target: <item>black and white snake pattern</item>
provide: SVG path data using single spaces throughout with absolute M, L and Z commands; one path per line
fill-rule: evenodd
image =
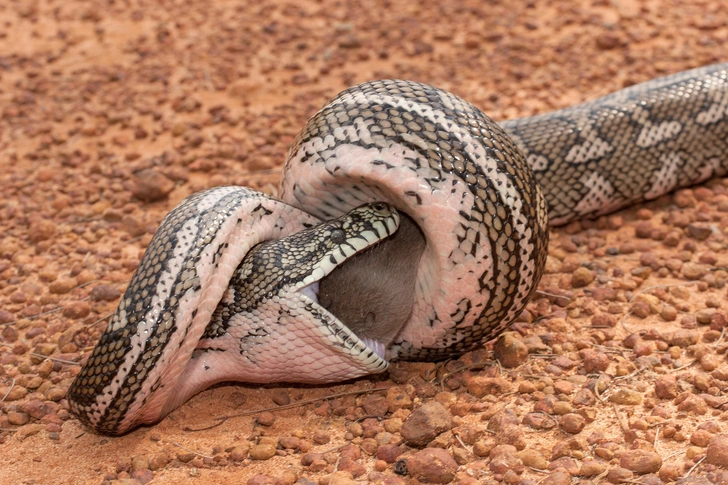
M 536 288 L 546 260 L 549 226 L 601 214 L 727 173 L 728 160 L 728 63 L 705 67 L 644 83 L 584 104 L 551 113 L 497 124 L 476 108 L 450 93 L 419 83 L 389 80 L 368 82 L 344 91 L 314 116 L 295 140 L 284 169 L 279 200 L 241 187 L 219 187 L 189 197 L 164 218 L 107 329 L 68 392 L 71 409 L 84 423 L 101 432 L 117 435 L 143 423 L 154 423 L 199 391 L 216 382 L 234 380 L 253 382 L 329 382 L 384 371 L 391 359 L 440 359 L 462 353 L 496 336 L 518 316 Z M 389 239 L 400 223 L 402 212 L 421 229 L 426 245 L 415 272 L 412 309 L 401 329 L 392 338 L 359 337 L 317 302 L 319 282 L 350 257 Z

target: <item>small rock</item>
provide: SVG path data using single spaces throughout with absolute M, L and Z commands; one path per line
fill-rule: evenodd
M 571 434 L 575 434 L 580 433 L 583 429 L 585 425 L 585 418 L 579 414 L 573 413 L 569 413 L 560 417 L 558 421 L 564 431 Z
M 582 266 L 578 268 L 572 273 L 571 280 L 571 286 L 574 288 L 581 288 L 586 286 L 591 283 L 594 279 L 594 274 L 588 269 Z
M 610 396 L 610 401 L 616 404 L 629 405 L 637 405 L 641 404 L 642 400 L 642 394 L 636 391 L 631 390 L 622 388 L 618 390 Z
M 387 444 L 378 447 L 377 452 L 377 458 L 386 462 L 390 464 L 395 463 L 399 457 L 403 452 L 402 448 L 400 446 L 391 444 Z
M 440 434 L 452 428 L 452 419 L 450 414 L 438 401 L 432 401 L 423 405 L 411 413 L 404 422 L 400 431 L 401 435 L 410 445 L 422 447 L 427 444 Z
M 349 472 L 353 478 L 357 478 L 366 473 L 366 468 L 365 466 L 350 458 L 346 457 L 341 457 L 338 464 L 338 470 Z
M 723 468 L 728 468 L 728 434 L 724 434 L 713 437 L 708 444 L 706 452 L 706 461 L 711 464 Z
M 330 435 L 327 431 L 321 430 L 317 430 L 314 434 L 313 439 L 314 443 L 319 444 L 319 445 L 326 444 L 330 442 Z
M 148 469 L 142 469 L 131 472 L 131 478 L 136 480 L 143 485 L 145 485 L 150 482 L 151 482 L 154 477 L 154 475 L 152 471 Z
M 699 429 L 692 433 L 690 438 L 690 442 L 695 445 L 703 448 L 707 447 L 713 437 L 712 433 L 706 430 Z
M 677 407 L 678 411 L 689 412 L 699 415 L 703 415 L 707 413 L 707 404 L 700 396 L 689 393 L 684 393 L 677 397 L 675 401 L 678 405 Z
M 161 470 L 167 466 L 170 460 L 166 453 L 156 453 L 149 461 L 149 470 L 154 471 Z
M 547 459 L 541 453 L 536 450 L 528 448 L 517 453 L 517 457 L 520 458 L 524 465 L 533 468 L 540 470 L 544 470 L 548 468 L 549 463 Z
M 407 459 L 407 469 L 410 474 L 418 480 L 425 483 L 438 483 L 442 484 L 449 483 L 454 479 L 458 466 L 455 461 L 446 450 L 439 448 L 427 448 L 418 452 L 411 458 Z
M 60 278 L 50 283 L 49 288 L 50 293 L 55 294 L 65 294 L 69 292 L 78 285 L 77 279 L 71 278 Z
M 387 414 L 389 405 L 386 397 L 379 394 L 374 394 L 366 397 L 362 406 L 364 409 L 366 415 L 371 416 L 382 417 Z
M 598 49 L 603 50 L 610 50 L 615 48 L 620 45 L 620 40 L 618 36 L 613 32 L 609 31 L 605 31 L 600 34 L 596 37 L 596 44 Z
M 567 471 L 562 468 L 550 472 L 543 480 L 538 483 L 541 485 L 571 485 L 571 476 L 568 471 Z
M 580 475 L 587 477 L 591 477 L 599 475 L 605 471 L 607 466 L 604 462 L 596 460 L 585 460 L 582 464 L 580 471 Z
M 411 397 L 400 387 L 396 386 L 392 386 L 387 391 L 386 398 L 388 405 L 388 412 L 393 413 L 400 409 L 411 409 L 412 405 Z
M 631 480 L 633 476 L 633 472 L 627 469 L 620 467 L 616 467 L 609 470 L 607 474 L 607 481 L 614 484 L 618 484 L 623 483 L 628 480 Z
M 132 472 L 135 471 L 149 468 L 149 457 L 145 455 L 139 455 L 131 458 L 131 468 Z
M 689 223 L 686 229 L 689 236 L 697 240 L 702 241 L 708 238 L 712 234 L 712 229 L 709 224 L 696 222 L 696 223 Z
M 620 458 L 620 466 L 626 469 L 639 474 L 657 473 L 662 465 L 662 458 L 657 453 L 641 449 L 625 451 Z
M 271 444 L 259 444 L 252 447 L 249 453 L 251 458 L 255 460 L 267 460 L 275 456 L 276 452 L 276 447 Z
M 195 453 L 185 451 L 181 451 L 176 454 L 178 460 L 183 463 L 187 463 L 197 456 Z
M 271 399 L 272 399 L 274 403 L 281 406 L 290 404 L 291 400 L 288 392 L 284 389 L 275 389 L 272 393 Z
M 262 412 L 258 415 L 257 420 L 258 424 L 262 425 L 263 426 L 271 426 L 274 424 L 275 420 L 274 414 L 268 411 L 263 411 L 265 412 Z
M 132 194 L 139 199 L 148 202 L 153 202 L 166 199 L 175 186 L 175 183 L 160 172 L 154 169 L 144 169 L 134 174 L 134 180 L 135 184 L 132 190 Z
M 94 287 L 91 291 L 89 297 L 91 300 L 96 302 L 101 301 L 116 301 L 120 296 L 120 290 L 114 286 L 105 284 L 101 284 Z
M 589 349 L 580 350 L 580 355 L 583 360 L 584 367 L 587 373 L 596 373 L 605 371 L 608 367 L 610 362 L 608 357 L 605 353 Z
M 56 227 L 55 223 L 49 220 L 41 220 L 31 225 L 29 230 L 28 235 L 31 242 L 36 243 L 50 239 L 55 235 L 56 231 Z
M 84 301 L 77 301 L 69 304 L 69 306 L 65 307 L 63 311 L 63 316 L 72 319 L 78 319 L 83 318 L 89 315 L 91 309 L 89 304 Z
M 660 377 L 655 383 L 655 394 L 657 398 L 664 399 L 673 399 L 677 396 L 678 392 L 678 388 L 677 381 L 674 375 L 666 375 Z
M 682 267 L 682 272 L 684 277 L 689 280 L 697 280 L 708 274 L 709 270 L 707 265 L 695 263 L 687 262 Z
M 273 478 L 267 475 L 261 474 L 256 474 L 247 480 L 246 485 L 273 485 L 277 482 Z
M 30 416 L 23 412 L 11 411 L 7 413 L 7 419 L 9 424 L 17 426 L 21 426 L 26 424 L 30 421 Z
M 497 360 L 506 368 L 514 368 L 519 366 L 526 362 L 528 358 L 528 348 L 521 339 L 515 337 L 514 332 L 505 332 L 497 340 L 494 347 L 494 353 Z
M 237 462 L 244 460 L 248 453 L 251 447 L 249 442 L 241 442 L 245 444 L 239 444 L 233 447 L 233 448 L 230 452 L 230 459 Z
M 356 484 L 351 473 L 347 471 L 336 471 L 331 477 L 328 483 L 330 485 L 356 485 Z

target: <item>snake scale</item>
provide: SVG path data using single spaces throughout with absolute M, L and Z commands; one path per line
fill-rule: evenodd
M 391 359 L 440 359 L 460 354 L 496 336 L 519 315 L 537 286 L 546 260 L 549 226 L 602 214 L 726 173 L 728 146 L 728 63 L 700 68 L 633 86 L 593 101 L 551 113 L 496 124 L 468 102 L 442 90 L 416 82 L 389 80 L 367 82 L 344 91 L 312 117 L 296 139 L 285 164 L 280 187 L 281 200 L 241 187 L 218 187 L 190 196 L 167 215 L 148 247 L 110 323 L 68 392 L 71 409 L 85 424 L 101 433 L 120 434 L 138 425 L 156 422 L 200 390 L 220 381 L 275 382 L 331 382 L 384 371 Z M 326 308 L 361 308 L 361 322 L 345 325 Z M 394 322 L 379 329 L 372 304 L 391 310 Z M 375 290 L 384 296 L 369 299 L 357 297 Z M 344 279 L 335 279 L 347 267 L 355 268 Z

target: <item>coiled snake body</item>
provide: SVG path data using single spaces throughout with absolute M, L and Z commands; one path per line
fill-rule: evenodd
M 726 173 L 728 146 L 728 63 L 701 68 L 637 85 L 591 102 L 552 113 L 496 124 L 467 102 L 445 91 L 409 81 L 374 81 L 345 90 L 310 120 L 293 145 L 282 176 L 280 201 L 242 187 L 219 187 L 189 197 L 166 217 L 151 242 L 113 318 L 67 394 L 73 412 L 86 424 L 103 433 L 118 434 L 140 424 L 154 422 L 212 383 L 228 380 L 256 382 L 330 382 L 386 370 L 389 359 L 438 359 L 462 353 L 497 335 L 520 313 L 537 286 L 546 260 L 549 218 L 553 225 L 597 215 Z M 387 251 L 404 221 L 412 221 L 423 238 L 422 250 L 400 265 L 411 269 L 411 286 L 403 285 L 399 298 L 411 299 L 402 313 L 407 320 L 379 333 L 376 326 L 345 325 L 318 302 L 319 290 L 352 260 L 399 259 L 400 250 Z M 324 297 L 328 300 L 363 291 L 355 284 L 348 292 L 329 284 Z

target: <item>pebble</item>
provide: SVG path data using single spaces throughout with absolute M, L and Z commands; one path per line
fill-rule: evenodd
M 272 412 L 266 411 L 262 411 L 258 416 L 256 420 L 258 424 L 269 427 L 275 423 L 275 418 Z
M 423 405 L 411 413 L 403 423 L 400 433 L 407 443 L 413 446 L 421 447 L 426 445 L 440 434 L 452 428 L 452 417 L 445 407 L 437 401 L 432 401 Z
M 179 461 L 183 463 L 187 463 L 197 456 L 196 454 L 191 452 L 185 451 L 179 451 L 176 456 Z
M 412 401 L 408 394 L 399 386 L 392 386 L 387 390 L 386 397 L 389 412 L 393 413 L 400 409 L 412 409 Z
M 350 472 L 346 471 L 338 471 L 333 474 L 329 480 L 328 485 L 356 485 L 356 483 L 353 478 L 354 478 Z
M 708 412 L 707 403 L 700 396 L 690 393 L 683 393 L 675 399 L 678 411 L 693 413 L 697 415 L 704 415 Z
M 249 453 L 251 458 L 255 460 L 267 460 L 275 456 L 276 452 L 276 447 L 271 444 L 260 444 L 256 445 L 251 448 Z
M 446 450 L 439 448 L 427 448 L 418 452 L 412 457 L 407 460 L 407 469 L 409 474 L 418 480 L 425 483 L 434 483 L 443 484 L 450 483 L 455 477 L 458 467 L 455 461 Z
M 527 448 L 517 453 L 517 456 L 522 462 L 525 466 L 533 468 L 540 470 L 544 470 L 548 468 L 549 463 L 542 453 L 534 449 Z
M 728 468 L 728 434 L 722 434 L 712 438 L 709 443 L 706 450 L 706 461 L 713 465 L 724 468 Z
M 26 424 L 30 421 L 30 416 L 23 412 L 11 411 L 7 413 L 7 419 L 9 424 L 17 426 L 21 426 Z
M 96 302 L 101 301 L 115 301 L 119 299 L 121 293 L 119 289 L 111 285 L 101 284 L 96 286 L 90 291 L 89 297 L 91 300 Z
M 505 368 L 514 368 L 520 366 L 528 360 L 528 348 L 521 339 L 517 338 L 515 332 L 505 332 L 499 337 L 494 346 L 494 351 L 495 357 Z
M 376 454 L 377 458 L 391 464 L 396 462 L 401 455 L 402 455 L 404 451 L 399 445 L 389 444 L 378 446 Z
M 710 225 L 705 223 L 696 222 L 687 224 L 686 231 L 690 237 L 697 240 L 702 241 L 708 238 L 712 233 L 712 229 Z
M 362 406 L 364 410 L 366 415 L 371 416 L 382 417 L 386 415 L 388 411 L 389 407 L 388 401 L 386 397 L 380 394 L 374 394 L 366 397 Z
M 586 286 L 590 284 L 594 279 L 594 274 L 588 269 L 582 266 L 578 268 L 572 273 L 571 280 L 571 286 L 574 288 L 581 288 Z
M 148 469 L 142 469 L 131 472 L 131 478 L 136 480 L 143 485 L 145 485 L 153 480 L 154 476 L 153 472 Z
M 619 467 L 614 467 L 609 470 L 606 477 L 608 482 L 615 484 L 619 484 L 632 479 L 634 474 L 633 472 L 625 468 Z
M 149 469 L 149 457 L 145 455 L 138 455 L 131 458 L 131 472 L 143 469 Z
M 591 477 L 595 476 L 600 475 L 606 470 L 607 465 L 605 462 L 591 459 L 592 460 L 586 460 L 582 463 L 579 474 L 585 477 Z
M 56 224 L 52 221 L 43 219 L 36 222 L 37 223 L 32 224 L 29 230 L 28 235 L 31 242 L 36 243 L 50 239 L 56 234 Z
M 60 278 L 50 283 L 49 288 L 50 293 L 55 294 L 66 294 L 78 285 L 77 279 L 72 278 Z
M 549 473 L 544 479 L 539 482 L 538 481 L 539 485 L 569 485 L 572 483 L 571 478 L 572 478 L 569 472 L 563 469 L 558 469 Z
M 707 265 L 695 263 L 687 262 L 682 267 L 682 273 L 685 278 L 689 280 L 697 280 L 708 274 L 709 270 Z
M 664 375 L 657 379 L 654 386 L 655 394 L 657 398 L 664 399 L 674 399 L 678 394 L 678 387 L 676 377 L 673 375 Z
M 579 353 L 583 361 L 584 368 L 587 373 L 597 373 L 606 371 L 610 363 L 609 357 L 605 353 L 591 349 L 582 349 Z
M 149 464 L 148 468 L 153 471 L 160 470 L 164 468 L 169 464 L 170 460 L 169 456 L 165 453 L 157 453 L 149 460 Z
M 628 405 L 637 405 L 641 404 L 643 398 L 642 393 L 630 389 L 620 388 L 610 396 L 609 400 L 615 404 Z
M 134 186 L 131 193 L 137 198 L 147 202 L 153 202 L 166 199 L 175 186 L 175 183 L 160 172 L 154 169 L 144 169 L 134 173 Z
M 568 433 L 572 434 L 576 434 L 581 432 L 585 425 L 585 418 L 579 414 L 573 413 L 569 413 L 562 416 L 558 419 L 560 425 L 562 429 Z
M 662 459 L 660 455 L 655 452 L 639 449 L 625 451 L 620 458 L 620 466 L 626 469 L 639 474 L 657 473 L 662 465 Z
M 273 485 L 276 483 L 275 479 L 267 475 L 261 474 L 255 474 L 247 480 L 246 485 Z
M 274 403 L 281 406 L 290 404 L 291 401 L 289 393 L 284 389 L 274 389 L 272 392 L 271 398 Z

